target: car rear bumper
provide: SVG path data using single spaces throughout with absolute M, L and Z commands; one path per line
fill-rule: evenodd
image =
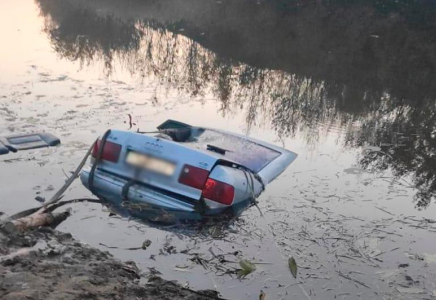
M 170 210 L 177 210 L 187 212 L 195 212 L 195 201 L 197 200 L 192 199 L 191 203 L 176 198 L 138 184 L 132 184 L 127 193 L 127 200 L 133 203 L 137 203 Z M 86 187 L 94 192 L 98 196 L 116 205 L 120 205 L 123 201 L 123 188 L 128 182 L 127 180 L 111 174 L 97 170 L 95 171 L 93 183 L 93 187 L 91 190 L 88 183 L 89 179 L 90 169 L 87 170 L 83 170 L 80 176 L 82 182 Z
M 127 199 L 123 199 L 123 188 L 128 181 L 119 177 L 97 169 L 94 175 L 93 186 L 91 190 L 89 184 L 89 178 L 90 170 L 89 168 L 82 171 L 80 177 L 84 186 L 92 191 L 97 196 L 113 205 L 119 206 L 123 206 L 131 204 L 131 208 L 144 211 L 149 210 L 158 210 L 168 212 L 172 212 L 179 217 L 184 218 L 198 218 L 199 215 L 196 209 L 196 205 L 201 201 L 195 199 L 187 200 L 165 194 L 140 184 L 134 184 L 129 187 L 127 194 Z M 214 215 L 222 212 L 226 208 L 219 208 L 217 209 L 208 209 L 202 213 L 206 215 Z M 128 202 L 123 204 L 123 200 Z

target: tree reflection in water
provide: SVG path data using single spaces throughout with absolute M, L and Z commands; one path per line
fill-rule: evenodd
M 312 145 L 333 128 L 341 128 L 346 147 L 382 146 L 379 152 L 364 152 L 359 162 L 365 169 L 378 172 L 390 169 L 398 179 L 410 175 L 417 190 L 416 199 L 417 208 L 427 208 L 436 192 L 435 156 L 436 86 L 433 81 L 436 76 L 436 21 L 428 16 L 420 23 L 419 16 L 404 16 L 405 11 L 366 7 L 358 1 L 353 5 L 332 1 L 334 9 L 324 4 L 306 4 L 300 7 L 285 5 L 287 11 L 279 11 L 263 2 L 256 7 L 249 1 L 236 1 L 241 16 L 220 19 L 221 14 L 200 16 L 192 12 L 175 20 L 153 21 L 135 18 L 125 20 L 109 15 L 97 14 L 95 10 L 74 5 L 67 1 L 37 0 L 45 20 L 45 30 L 56 51 L 61 57 L 80 62 L 83 66 L 102 60 L 106 75 L 111 77 L 115 62 L 128 70 L 133 77 L 143 78 L 153 76 L 170 87 L 180 88 L 194 96 L 212 93 L 220 100 L 222 115 L 244 110 L 248 129 L 261 122 L 268 124 L 283 138 L 300 133 Z M 157 9 L 149 6 L 153 1 L 136 2 L 132 9 Z M 202 5 L 211 5 L 207 0 L 203 4 L 196 3 L 199 12 Z M 261 26 L 251 19 L 263 19 Z M 255 17 L 247 18 L 248 13 Z

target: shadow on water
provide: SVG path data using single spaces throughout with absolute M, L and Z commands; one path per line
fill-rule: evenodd
M 220 112 L 224 115 L 244 110 L 247 128 L 260 123 L 270 126 L 282 138 L 301 134 L 309 145 L 315 145 L 321 136 L 333 129 L 340 129 L 345 147 L 364 147 L 369 145 L 380 147 L 378 151 L 364 151 L 358 163 L 364 168 L 374 172 L 391 170 L 398 180 L 412 179 L 409 184 L 417 189 L 415 200 L 418 209 L 427 208 L 436 192 L 436 102 L 436 13 L 435 3 L 431 1 L 262 1 L 187 1 L 182 8 L 175 0 L 125 2 L 122 8 L 116 1 L 94 1 L 94 7 L 80 6 L 77 1 L 36 0 L 45 19 L 45 30 L 56 52 L 63 58 L 80 62 L 82 66 L 103 60 L 105 74 L 110 77 L 116 63 L 127 69 L 133 78 L 153 76 L 170 88 L 175 87 L 196 97 L 211 93 L 220 100 Z

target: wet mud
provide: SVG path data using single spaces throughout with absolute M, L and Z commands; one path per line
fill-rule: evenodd
M 194 300 L 221 299 L 215 291 L 194 291 L 171 281 L 167 281 L 152 273 L 143 273 L 133 261 L 122 262 L 113 258 L 111 254 L 91 247 L 72 238 L 71 234 L 63 233 L 47 228 L 20 235 L 13 235 L 0 231 L 0 298 L 4 300 L 47 299 L 115 299 L 187 299 Z

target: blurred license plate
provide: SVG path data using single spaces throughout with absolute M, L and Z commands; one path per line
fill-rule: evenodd
M 175 164 L 164 160 L 153 157 L 143 154 L 132 151 L 130 151 L 127 156 L 126 161 L 129 164 L 138 167 L 161 174 L 168 176 L 173 176 L 176 166 Z

